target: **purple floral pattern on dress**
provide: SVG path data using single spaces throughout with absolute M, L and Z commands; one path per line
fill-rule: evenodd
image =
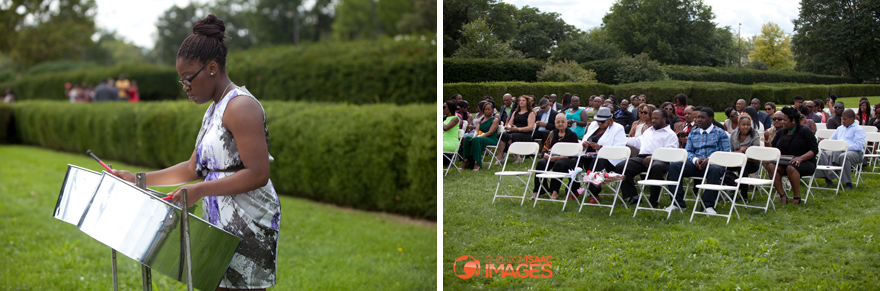
M 281 207 L 272 182 L 270 181 L 264 186 L 248 192 L 226 196 L 205 196 L 203 202 L 203 217 L 211 223 L 237 236 L 242 239 L 230 263 L 226 273 L 221 280 L 220 287 L 239 289 L 256 289 L 267 288 L 275 284 L 275 263 L 278 233 L 280 228 Z M 234 174 L 242 165 L 235 140 L 230 131 L 223 126 L 222 119 L 229 101 L 238 96 L 254 97 L 244 86 L 233 90 L 223 97 L 219 103 L 212 103 L 205 114 L 196 144 L 196 173 L 207 181 L 221 179 Z M 268 129 L 265 125 L 265 112 L 264 114 L 264 131 L 268 142 Z M 267 153 L 271 162 L 273 158 Z

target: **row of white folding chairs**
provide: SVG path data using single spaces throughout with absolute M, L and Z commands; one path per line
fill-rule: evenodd
M 746 161 L 750 159 L 762 162 L 772 162 L 778 166 L 781 155 L 778 149 L 770 147 L 750 147 L 745 154 L 739 153 L 718 152 L 710 156 L 709 164 L 727 167 L 741 167 L 734 182 L 754 186 L 756 192 L 767 196 L 763 206 L 739 202 L 739 196 L 747 193 L 739 193 L 739 187 L 707 183 L 704 175 L 701 184 L 696 187 L 702 190 L 719 190 L 720 194 L 717 199 L 724 199 L 732 202 L 728 214 L 713 214 L 727 218 L 728 224 L 733 213 L 739 214 L 736 207 L 761 208 L 766 212 L 770 207 L 776 208 L 772 201 L 775 196 L 772 187 L 777 171 L 767 174 L 770 179 L 742 177 Z M 498 178 L 494 200 L 500 197 L 519 198 L 523 204 L 527 196 L 532 173 L 536 173 L 536 178 L 558 179 L 560 183 L 566 186 L 565 198 L 558 200 L 536 197 L 533 207 L 540 201 L 563 202 L 563 212 L 567 204 L 567 198 L 571 193 L 572 180 L 566 185 L 561 179 L 571 178 L 570 174 L 564 173 L 548 172 L 549 165 L 542 171 L 506 171 L 507 158 L 501 172 L 495 173 Z M 672 215 L 670 210 L 641 206 L 645 197 L 644 190 L 645 186 L 659 186 L 675 204 L 675 191 L 669 190 L 681 184 L 682 177 L 681 171 L 676 181 L 644 179 L 637 183 L 641 187 L 634 217 L 641 210 L 666 211 L 667 219 Z M 663 148 L 655 152 L 645 177 L 649 175 L 655 161 L 672 163 L 685 161 L 687 154 L 683 149 Z M 580 158 L 581 146 L 576 143 L 557 143 L 551 151 L 551 155 L 556 155 Z M 539 147 L 537 143 L 520 142 L 512 145 L 509 154 L 529 155 L 538 153 Z M 523 184 L 523 194 L 518 196 L 510 195 L 501 180 L 506 176 L 516 176 Z M 820 152 L 845 151 L 847 147 L 846 142 L 826 140 L 820 143 Z M 597 156 L 601 158 L 613 151 L 623 156 L 625 147 L 604 147 Z M 619 193 L 619 184 L 613 188 L 614 201 L 609 205 L 597 205 L 611 208 L 610 216 L 618 200 L 623 201 Z M 814 176 L 804 176 L 802 180 L 809 178 L 808 188 L 804 200 L 805 204 L 812 192 Z M 816 169 L 841 172 L 842 166 L 819 165 Z M 696 214 L 709 214 L 698 210 L 702 201 L 697 196 L 691 218 Z M 579 213 L 584 205 L 591 206 L 596 204 L 587 204 L 587 194 L 579 202 Z M 872 140 L 880 141 L 880 134 L 873 134 Z M 509 195 L 497 195 L 500 189 L 504 190 Z M 605 158 L 617 159 L 621 157 L 609 156 Z M 535 160 L 529 168 L 534 170 Z M 521 176 L 528 176 L 524 181 Z M 734 195 L 728 195 L 732 191 Z
M 534 170 L 535 161 L 531 166 L 529 171 L 507 171 L 507 163 L 511 154 L 525 155 L 538 153 L 539 147 L 536 143 L 521 142 L 513 144 L 510 149 L 500 172 L 495 173 L 498 179 L 493 202 L 498 198 L 519 198 L 522 206 L 529 192 L 529 182 L 531 182 L 531 173 L 535 173 L 535 179 L 555 179 L 566 188 L 562 199 L 549 199 L 535 196 L 534 208 L 539 201 L 563 202 L 562 212 L 566 207 L 571 190 L 572 183 L 577 182 L 571 174 L 549 171 L 549 163 L 541 170 Z M 741 153 L 719 152 L 712 155 L 709 160 L 709 165 L 718 165 L 724 167 L 741 167 L 739 178 L 744 170 L 747 155 Z M 605 146 L 598 151 L 592 169 L 595 170 L 598 160 L 603 158 L 612 160 L 617 159 L 624 160 L 624 172 L 628 166 L 630 149 L 626 147 L 617 147 Z M 684 162 L 688 154 L 682 149 L 657 149 L 649 167 L 649 172 L 655 161 L 672 162 Z M 577 143 L 557 143 L 551 150 L 550 156 L 561 156 L 575 158 L 577 164 L 581 158 L 582 146 Z M 584 195 L 580 201 L 579 213 L 586 206 L 611 207 L 609 215 L 612 215 L 617 202 L 622 202 L 624 206 L 628 208 L 619 192 L 621 182 L 616 182 L 616 186 L 611 186 L 613 199 L 611 204 L 589 204 L 587 199 L 590 194 Z M 663 180 L 655 180 L 645 179 L 638 182 L 642 187 L 634 217 L 639 209 L 659 210 L 660 209 L 640 207 L 644 196 L 644 186 L 679 186 L 682 178 L 681 172 L 675 182 Z M 726 200 L 735 201 L 740 188 L 735 186 L 715 185 L 706 182 L 704 173 L 703 184 L 696 186 L 702 190 L 721 190 Z M 524 189 L 522 195 L 514 195 L 504 186 L 503 177 L 515 177 L 521 182 Z M 755 152 L 759 154 L 751 154 L 759 159 L 771 159 L 765 158 L 767 151 L 775 152 L 775 160 L 778 164 L 779 153 L 778 149 L 756 147 L 748 153 Z M 738 183 L 761 185 L 772 184 L 772 180 L 751 179 L 737 179 Z M 728 223 L 731 216 L 737 206 L 760 207 L 743 204 L 738 204 L 734 202 L 728 214 L 715 214 L 727 218 Z M 699 198 L 693 209 L 691 220 L 696 213 L 710 214 L 698 210 Z M 674 192 L 663 188 L 675 204 Z M 762 208 L 766 210 L 772 197 L 769 190 L 765 190 L 768 195 L 767 205 Z M 733 196 L 728 195 L 726 191 L 734 191 Z M 563 179 L 569 179 L 568 184 L 564 183 Z M 667 218 L 671 215 L 671 211 L 667 211 Z M 529 178 L 522 179 L 523 175 Z M 504 193 L 499 194 L 503 189 Z

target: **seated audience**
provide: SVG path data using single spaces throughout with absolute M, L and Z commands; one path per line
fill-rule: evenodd
M 613 116 L 609 107 L 601 107 L 590 124 L 581 142 L 582 145 L 587 155 L 581 158 L 581 167 L 585 170 L 592 170 L 595 162 L 595 171 L 613 172 L 616 165 L 623 160 L 615 160 L 599 159 L 596 161 L 596 156 L 588 153 L 595 153 L 603 146 L 626 146 L 626 135 L 623 126 L 613 121 Z M 588 188 L 592 195 L 589 203 L 597 203 L 595 199 L 601 190 L 601 188 L 590 183 Z M 579 187 L 579 183 L 573 183 L 572 189 L 576 191 Z
M 543 157 L 535 163 L 538 170 L 551 169 L 556 172 L 567 172 L 575 167 L 577 157 L 568 157 L 556 156 L 550 157 L 550 151 L 556 143 L 563 142 L 578 142 L 576 134 L 568 127 L 566 127 L 567 120 L 564 114 L 560 113 L 555 118 L 555 129 L 548 136 L 542 147 L 540 157 Z M 534 185 L 533 195 L 530 200 L 534 199 L 540 194 L 547 193 L 543 191 L 551 191 L 551 199 L 559 199 L 558 192 L 561 186 L 560 181 L 555 179 L 549 179 L 549 186 L 547 179 L 541 179 L 535 178 Z
M 843 165 L 843 172 L 840 178 L 840 182 L 844 184 L 844 189 L 849 190 L 853 189 L 851 177 L 852 175 L 852 167 L 862 162 L 864 157 L 866 134 L 864 129 L 859 126 L 855 120 L 857 117 L 852 109 L 846 109 L 842 115 L 842 124 L 835 131 L 829 139 L 832 140 L 842 140 L 847 142 L 849 147 L 846 152 L 846 158 L 845 162 L 843 152 L 823 152 L 818 159 L 818 163 L 822 165 L 827 165 L 832 164 L 835 166 Z M 824 187 L 833 188 L 832 181 L 836 174 L 829 171 L 817 171 L 814 176 L 817 178 L 824 178 L 826 182 Z
M 791 185 L 792 195 L 791 204 L 796 205 L 800 203 L 800 177 L 814 174 L 816 166 L 816 155 L 818 151 L 818 144 L 814 133 L 808 128 L 801 124 L 801 119 L 806 118 L 793 107 L 787 106 L 781 109 L 782 119 L 782 128 L 775 136 L 771 143 L 772 147 L 777 147 L 785 158 L 780 160 L 776 177 L 773 184 L 779 196 L 782 204 L 788 203 L 788 198 L 781 180 L 783 176 L 788 177 Z M 765 162 L 764 167 L 770 173 L 777 167 L 773 162 Z
M 534 132 L 532 139 L 540 139 L 542 144 L 546 139 L 550 132 L 555 128 L 555 124 L 554 119 L 558 112 L 552 108 L 552 104 L 549 99 L 542 99 L 539 103 L 540 108 L 536 115 L 536 126 L 539 126 Z
M 460 120 L 453 112 L 457 112 L 457 103 L 453 100 L 444 102 L 442 107 L 443 113 L 443 144 L 443 152 L 456 152 L 459 144 L 459 127 L 458 127 Z M 448 164 L 451 158 L 452 157 L 444 158 L 444 165 Z
M 620 187 L 621 195 L 630 205 L 638 202 L 637 192 L 634 177 L 648 170 L 654 151 L 659 148 L 678 148 L 679 142 L 675 133 L 667 123 L 668 117 L 668 113 L 663 110 L 654 110 L 651 115 L 651 122 L 652 126 L 643 134 L 635 138 L 627 138 L 626 145 L 639 149 L 638 156 L 630 158 L 625 172 L 623 168 L 626 163 L 618 163 L 613 172 L 624 174 L 624 179 Z M 662 162 L 655 162 L 651 167 L 650 175 L 647 179 L 663 180 L 668 169 L 668 163 Z M 649 204 L 653 207 L 657 207 L 660 192 L 660 188 L 656 186 L 651 186 L 650 191 Z
M 524 141 L 532 141 L 532 130 L 535 124 L 535 112 L 532 111 L 532 105 L 528 96 L 522 95 L 517 98 L 517 105 L 511 116 L 505 126 L 505 131 L 501 137 L 501 141 L 498 146 L 496 156 L 497 162 L 500 166 L 500 162 L 503 158 L 504 151 L 507 146 L 515 142 Z M 522 162 L 522 156 L 516 155 L 515 163 Z
M 465 137 L 462 142 L 462 156 L 465 161 L 462 168 L 469 169 L 476 171 L 480 170 L 483 166 L 482 161 L 482 154 L 487 145 L 497 145 L 498 137 L 499 119 L 494 116 L 494 102 L 481 102 L 482 106 L 480 109 L 481 113 L 487 118 L 479 119 L 477 126 L 477 135 Z
M 703 107 L 698 113 L 696 121 L 698 128 L 693 130 L 689 135 L 685 149 L 689 153 L 686 162 L 677 162 L 669 164 L 669 171 L 666 177 L 668 181 L 677 181 L 680 175 L 684 177 L 702 177 L 706 174 L 706 182 L 719 185 L 726 168 L 716 165 L 708 165 L 708 159 L 711 154 L 717 151 L 730 152 L 730 143 L 728 135 L 722 128 L 716 126 L 714 120 L 714 111 L 708 107 Z M 671 211 L 687 207 L 684 198 L 684 178 L 675 188 L 675 200 L 666 210 Z M 717 191 L 711 190 L 705 190 L 702 195 L 702 202 L 707 213 L 715 214 L 714 208 L 717 195 Z

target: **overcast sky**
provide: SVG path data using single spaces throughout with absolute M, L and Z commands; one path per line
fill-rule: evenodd
M 155 22 L 162 13 L 174 5 L 186 6 L 191 0 L 147 0 L 135 1 L 97 0 L 98 12 L 95 19 L 97 27 L 116 31 L 118 35 L 139 46 L 150 49 L 154 46 Z M 730 26 L 736 32 L 738 22 L 742 23 L 742 36 L 758 35 L 762 24 L 771 21 L 779 25 L 786 33 L 793 34 L 793 25 L 790 21 L 798 16 L 799 0 L 777 0 L 773 1 L 753 0 L 704 0 L 705 4 L 710 5 L 716 16 L 714 20 L 720 26 Z M 586 0 L 582 1 L 560 0 L 505 0 L 521 9 L 525 5 L 539 8 L 543 12 L 558 12 L 565 22 L 585 31 L 602 24 L 602 17 L 608 12 L 614 0 Z M 201 4 L 208 1 L 193 1 Z M 437 13 L 438 17 L 442 17 L 442 13 Z
M 149 49 L 153 48 L 155 41 L 153 37 L 156 31 L 155 23 L 163 12 L 175 5 L 184 6 L 193 1 L 185 0 L 148 0 L 130 1 L 108 0 L 96 0 L 98 12 L 95 18 L 96 26 L 100 29 L 115 30 L 117 34 L 126 40 L 132 42 L 136 45 Z
M 711 6 L 716 18 L 713 20 L 719 27 L 730 26 L 735 34 L 737 30 L 737 23 L 742 22 L 741 33 L 743 37 L 760 34 L 761 25 L 768 22 L 774 22 L 782 28 L 785 33 L 793 34 L 793 25 L 791 20 L 798 17 L 800 2 L 796 0 L 776 0 L 772 1 L 760 0 L 703 0 L 704 4 Z M 616 0 L 586 0 L 582 1 L 560 0 L 506 0 L 502 2 L 513 4 L 519 9 L 526 5 L 537 8 L 543 12 L 557 12 L 565 22 L 585 31 L 602 24 L 602 17 L 609 12 L 611 6 Z

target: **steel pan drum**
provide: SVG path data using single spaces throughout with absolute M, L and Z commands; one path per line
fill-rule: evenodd
M 106 172 L 99 174 L 70 164 L 55 211 L 55 217 L 66 222 L 75 223 L 79 229 L 93 238 L 127 256 L 165 275 L 182 282 L 186 282 L 180 229 L 181 207 L 162 200 L 165 194 L 151 190 L 141 189 Z M 240 241 L 237 237 L 193 215 L 189 215 L 192 256 L 193 287 L 202 290 L 215 290 L 231 259 Z

